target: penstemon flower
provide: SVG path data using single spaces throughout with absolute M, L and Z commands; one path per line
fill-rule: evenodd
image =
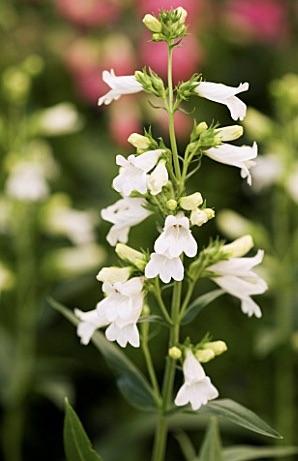
M 123 391 L 138 406 L 144 393 L 149 388 L 155 404 L 158 417 L 152 461 L 162 461 L 166 460 L 167 416 L 178 407 L 190 404 L 193 411 L 197 411 L 211 400 L 216 399 L 219 393 L 205 372 L 201 364 L 214 359 L 228 349 L 223 340 L 211 341 L 208 335 L 200 339 L 183 338 L 182 326 L 190 320 L 194 321 L 203 306 L 224 291 L 240 299 L 242 311 L 250 316 L 261 317 L 261 309 L 250 296 L 263 293 L 267 288 L 266 282 L 252 270 L 263 260 L 263 251 L 259 250 L 255 257 L 243 257 L 253 246 L 252 237 L 246 236 L 226 245 L 218 240 L 213 241 L 205 248 L 199 245 L 201 227 L 206 225 L 216 215 L 214 210 L 200 192 L 188 191 L 188 179 L 199 169 L 203 155 L 223 164 L 235 166 L 241 169 L 241 176 L 251 183 L 250 169 L 257 155 L 257 145 L 239 147 L 226 143 L 239 138 L 243 132 L 242 127 L 237 125 L 221 127 L 214 125 L 208 126 L 206 122 L 195 123 L 184 152 L 179 152 L 175 136 L 174 115 L 184 101 L 197 95 L 228 106 L 233 120 L 244 119 L 247 106 L 235 95 L 248 89 L 248 83 L 241 84 L 236 88 L 220 84 L 205 82 L 195 73 L 187 82 L 180 82 L 174 89 L 172 71 L 173 51 L 187 33 L 185 21 L 188 13 L 181 7 L 168 11 L 162 11 L 158 16 L 146 15 L 143 22 L 151 32 L 153 41 L 168 43 L 168 85 L 150 68 L 135 72 L 134 76 L 116 76 L 112 73 L 104 72 L 104 78 L 112 90 L 98 101 L 107 104 L 125 94 L 142 91 L 160 99 L 160 104 L 168 113 L 170 146 L 162 138 L 155 138 L 150 128 L 142 134 L 132 133 L 127 140 L 137 150 L 126 157 L 119 155 L 115 158 L 120 171 L 113 181 L 113 187 L 122 197 L 115 203 L 101 211 L 102 218 L 113 224 L 106 237 L 125 267 L 103 267 L 96 277 L 102 284 L 103 297 L 91 312 L 74 311 L 79 321 L 77 332 L 83 344 L 87 344 L 97 329 L 104 328 L 107 341 L 116 341 L 123 349 L 129 345 L 141 349 L 144 355 L 151 386 L 145 382 L 145 388 L 141 392 L 128 378 L 135 368 L 125 356 L 124 363 L 130 369 L 121 385 Z M 168 329 L 168 353 L 162 389 L 158 381 L 150 348 L 151 333 L 159 332 L 154 323 L 159 323 Z M 163 224 L 153 237 L 153 248 L 142 242 L 142 250 L 127 245 L 130 228 L 144 221 L 150 214 Z M 209 278 L 222 288 L 209 296 L 192 300 L 197 282 L 203 278 Z M 184 381 L 175 398 L 173 394 L 176 371 L 176 361 L 181 361 Z M 170 309 L 167 304 L 164 287 L 168 295 L 173 284 Z M 113 351 L 118 360 L 120 351 Z M 161 286 L 161 282 L 166 285 L 173 280 L 172 285 Z

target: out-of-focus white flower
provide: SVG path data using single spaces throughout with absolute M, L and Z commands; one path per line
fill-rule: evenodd
M 247 82 L 239 84 L 238 88 L 225 85 L 220 83 L 208 82 L 203 81 L 197 86 L 196 91 L 198 95 L 209 100 L 226 105 L 230 111 L 232 119 L 236 121 L 237 119 L 244 120 L 246 113 L 246 105 L 236 95 L 240 93 L 249 89 L 249 85 Z
M 106 93 L 106 94 L 98 99 L 98 105 L 106 104 L 106 105 L 110 104 L 113 100 L 117 100 L 123 95 L 132 94 L 137 93 L 143 91 L 143 87 L 136 79 L 134 75 L 122 76 L 116 76 L 113 69 L 110 71 L 103 71 L 102 76 L 103 81 L 112 89 Z
M 206 209 L 200 209 L 194 210 L 191 212 L 190 219 L 191 224 L 199 227 L 206 223 L 211 219 L 215 217 L 215 213 L 213 209 L 209 208 L 204 208 Z
M 103 267 L 99 272 L 96 277 L 98 281 L 105 283 L 107 282 L 112 284 L 116 282 L 124 282 L 128 280 L 130 276 L 131 272 L 131 268 L 129 267 L 116 267 L 113 266 L 109 267 Z
M 101 215 L 103 219 L 113 224 L 107 236 L 107 240 L 112 246 L 116 245 L 118 241 L 122 243 L 126 243 L 128 239 L 128 234 L 131 227 L 138 224 L 147 218 L 151 213 L 143 207 L 147 202 L 141 198 L 132 198 L 126 197 L 119 200 L 112 205 L 102 210 Z
M 297 203 L 298 203 L 298 164 L 296 164 L 293 169 L 286 183 L 286 188 L 289 194 L 293 200 Z
M 268 289 L 267 284 L 259 275 L 252 271 L 254 267 L 262 262 L 264 254 L 264 250 L 259 250 L 254 257 L 249 257 L 231 258 L 225 261 L 221 261 L 208 267 L 207 270 L 215 274 L 210 278 L 225 291 L 241 300 L 241 310 L 250 317 L 254 315 L 258 318 L 262 317 L 261 309 L 253 300 L 250 296 L 264 293 Z
M 169 179 L 168 172 L 166 166 L 166 161 L 161 159 L 151 174 L 149 175 L 147 183 L 148 184 L 148 188 L 150 192 L 153 196 L 158 195 L 162 190 L 162 189 L 167 183 Z
M 217 223 L 221 231 L 225 234 L 232 239 L 237 238 L 251 231 L 251 223 L 246 219 L 234 211 L 232 210 L 227 209 L 220 211 L 217 217 Z
M 42 169 L 39 165 L 29 162 L 21 162 L 15 166 L 8 177 L 5 187 L 6 193 L 12 198 L 23 201 L 39 201 L 45 199 L 49 193 L 49 188 Z
M 61 103 L 51 107 L 43 110 L 37 114 L 36 118 L 37 122 L 37 126 L 38 132 L 44 135 L 49 136 L 56 136 L 73 133 L 81 129 L 82 127 L 82 120 L 77 111 L 74 105 L 70 103 Z
M 208 376 L 207 377 L 202 366 L 190 350 L 188 350 L 183 365 L 184 383 L 179 390 L 175 399 L 175 405 L 179 406 L 183 406 L 189 403 L 194 411 L 197 411 L 202 405 L 206 405 L 209 401 L 218 397 L 218 392 Z
M 109 324 L 108 320 L 104 316 L 103 312 L 100 312 L 96 309 L 90 311 L 84 312 L 78 309 L 75 309 L 75 315 L 80 321 L 77 328 L 77 334 L 80 338 L 82 344 L 87 345 L 90 341 L 93 335 L 96 330 L 105 326 Z
M 49 204 L 46 207 L 43 218 L 43 224 L 47 230 L 56 235 L 65 235 L 76 245 L 87 244 L 95 241 L 96 239 L 94 230 L 97 221 L 96 214 L 91 211 L 86 211 L 76 210 L 70 207 L 70 203 L 67 196 L 62 195 L 58 195 L 53 197 Z
M 137 191 L 143 194 L 147 192 L 148 173 L 154 168 L 163 151 L 160 148 L 155 150 L 149 151 L 137 156 L 131 154 L 127 159 L 121 155 L 117 155 L 116 159 L 116 163 L 120 166 L 119 175 L 114 178 L 113 183 L 113 188 L 124 196 L 129 196 L 133 191 Z
M 172 278 L 177 281 L 182 281 L 184 277 L 184 267 L 180 257 L 168 258 L 167 256 L 155 253 L 150 254 L 150 259 L 145 269 L 145 277 L 150 279 L 159 276 L 161 280 L 165 283 L 169 283 Z
M 283 167 L 281 159 L 275 154 L 268 154 L 266 155 L 258 156 L 255 164 L 251 169 L 251 173 L 253 181 L 253 188 L 258 192 L 276 183 L 281 177 L 283 173 Z
M 166 256 L 169 258 L 178 258 L 183 252 L 189 257 L 194 257 L 197 252 L 197 244 L 190 230 L 190 226 L 189 219 L 181 212 L 175 216 L 171 215 L 167 216 L 163 230 L 161 234 L 155 242 L 154 249 L 156 253 Z
M 217 147 L 211 148 L 204 152 L 208 157 L 216 161 L 224 164 L 233 166 L 237 167 L 241 169 L 241 178 L 247 178 L 248 185 L 251 185 L 251 175 L 249 170 L 255 163 L 254 159 L 256 158 L 258 153 L 257 144 L 255 143 L 251 146 L 244 145 L 242 146 L 237 146 L 223 143 Z
M 117 341 L 121 347 L 126 347 L 127 343 L 131 344 L 134 347 L 139 347 L 139 333 L 136 325 L 141 313 L 143 305 L 143 285 L 144 281 L 143 277 L 136 277 L 124 282 L 116 282 L 112 284 L 107 282 L 103 286 L 103 290 L 106 295 L 104 299 L 97 304 L 97 311 L 106 318 L 110 324 L 106 331 L 106 336 L 109 341 Z

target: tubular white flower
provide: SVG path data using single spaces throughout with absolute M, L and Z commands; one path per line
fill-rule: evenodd
M 176 215 L 177 216 L 170 215 L 166 218 L 163 231 L 155 242 L 154 249 L 156 253 L 166 256 L 169 258 L 178 258 L 183 252 L 189 257 L 194 257 L 197 253 L 197 244 L 190 230 L 190 226 L 189 219 L 181 212 Z
M 73 104 L 65 102 L 66 103 L 61 103 L 41 111 L 37 115 L 37 122 L 39 131 L 43 134 L 47 136 L 56 136 L 60 135 L 69 134 L 78 131 L 82 126 L 82 120 L 78 112 Z
M 166 166 L 166 161 L 161 159 L 153 171 L 149 176 L 147 182 L 148 188 L 150 192 L 153 196 L 158 195 L 162 190 L 162 189 L 167 183 L 169 179 L 168 172 Z
M 43 172 L 40 166 L 30 162 L 22 162 L 16 166 L 9 176 L 5 186 L 6 192 L 9 196 L 22 201 L 31 201 L 33 202 L 45 199 L 49 193 L 49 188 Z
M 186 354 L 186 358 L 183 364 L 184 383 L 179 390 L 175 399 L 175 406 L 183 406 L 190 403 L 193 410 L 196 411 L 203 405 L 207 404 L 209 400 L 212 400 L 218 397 L 218 392 L 208 376 L 207 377 L 202 366 L 189 349 Z
M 259 275 L 252 271 L 254 267 L 262 262 L 264 255 L 264 251 L 260 249 L 254 257 L 249 257 L 231 258 L 225 261 L 221 261 L 208 267 L 208 271 L 214 272 L 215 275 L 210 278 L 225 291 L 241 300 L 241 310 L 250 317 L 254 315 L 259 319 L 262 315 L 260 307 L 251 298 L 252 295 L 262 294 L 268 289 L 267 284 Z
M 99 106 L 103 104 L 108 105 L 114 100 L 118 100 L 122 95 L 132 94 L 137 93 L 143 91 L 143 87 L 136 79 L 134 75 L 122 76 L 116 76 L 114 71 L 112 68 L 111 71 L 103 70 L 102 77 L 103 81 L 112 89 L 106 93 L 106 94 L 98 99 L 98 104 Z
M 233 166 L 237 167 L 241 169 L 241 178 L 247 178 L 248 185 L 251 185 L 251 175 L 249 169 L 256 164 L 254 160 L 257 156 L 258 153 L 257 144 L 254 142 L 252 146 L 242 145 L 244 146 L 237 146 L 226 143 L 224 143 L 216 147 L 208 149 L 205 153 L 208 157 L 216 161 L 224 164 Z
M 75 309 L 75 314 L 77 318 L 79 318 L 80 322 L 77 328 L 77 334 L 80 338 L 82 344 L 87 345 L 90 341 L 93 335 L 96 330 L 109 324 L 109 322 L 105 316 L 103 312 L 100 312 L 96 309 L 90 311 L 84 312 L 78 309 Z
M 167 256 L 155 253 L 150 254 L 150 259 L 145 269 L 145 277 L 150 279 L 159 276 L 163 283 L 169 283 L 172 278 L 177 281 L 182 281 L 184 277 L 184 267 L 180 257 L 168 258 Z
M 116 156 L 116 163 L 120 166 L 119 175 L 114 178 L 113 183 L 113 188 L 124 196 L 129 196 L 133 191 L 137 191 L 143 194 L 147 192 L 147 186 L 148 174 L 156 165 L 163 151 L 159 149 L 148 151 L 138 156 L 130 155 L 127 159 L 121 155 Z
M 101 215 L 102 219 L 113 224 L 107 236 L 107 240 L 112 246 L 116 245 L 118 241 L 122 243 L 126 243 L 128 239 L 128 234 L 131 227 L 138 224 L 147 218 L 151 213 L 143 207 L 147 202 L 141 198 L 132 198 L 126 197 L 119 200 L 112 205 L 102 210 Z
M 238 88 L 225 85 L 220 83 L 208 82 L 201 82 L 196 89 L 197 94 L 202 97 L 215 102 L 223 104 L 227 106 L 230 112 L 232 119 L 236 121 L 238 119 L 242 120 L 245 118 L 246 114 L 247 107 L 236 95 L 249 89 L 249 85 L 247 82 L 239 84 Z

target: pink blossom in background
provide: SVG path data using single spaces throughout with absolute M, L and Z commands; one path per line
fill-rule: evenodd
M 186 139 L 190 134 L 192 127 L 192 119 L 186 114 L 180 111 L 175 113 L 174 119 L 175 129 L 177 138 L 182 141 Z M 154 111 L 155 120 L 154 121 L 159 127 L 162 131 L 164 135 L 168 135 L 168 115 L 164 110 Z
M 226 3 L 225 17 L 229 25 L 232 25 L 242 36 L 265 42 L 273 42 L 282 40 L 288 35 L 289 27 L 287 15 L 288 15 L 288 4 L 287 0 L 231 0 Z
M 141 118 L 137 101 L 135 96 L 126 96 L 116 101 L 114 101 L 109 108 L 109 128 L 110 134 L 112 138 L 118 145 L 122 147 L 126 147 L 131 146 L 127 141 L 127 139 L 131 133 L 135 132 L 142 133 L 143 129 L 141 125 Z
M 160 10 L 165 9 L 176 8 L 180 6 L 186 9 L 188 13 L 188 23 L 197 23 L 200 18 L 203 6 L 203 0 L 137 0 L 137 7 L 140 14 L 142 16 L 147 13 L 158 13 Z
M 103 70 L 113 68 L 117 74 L 129 74 L 135 71 L 135 63 L 134 52 L 131 44 L 127 37 L 120 35 L 113 35 L 103 40 L 93 40 L 86 38 L 75 39 L 66 50 L 65 57 L 66 64 L 72 74 L 76 89 L 81 98 L 95 106 L 98 98 L 107 91 L 107 85 L 102 81 L 101 75 Z
M 90 27 L 104 25 L 110 22 L 114 22 L 119 18 L 121 1 L 111 0 L 56 0 L 58 10 L 63 17 L 76 24 L 82 26 Z
M 187 79 L 194 73 L 198 71 L 198 67 L 202 59 L 202 53 L 198 41 L 192 36 L 190 35 L 185 37 L 179 46 L 174 50 L 173 69 L 173 78 L 175 83 L 182 80 Z M 163 77 L 166 78 L 167 74 L 167 47 L 165 43 L 161 42 L 154 42 L 150 41 L 150 35 L 146 33 L 141 41 L 139 55 L 140 53 L 140 62 L 141 66 L 145 65 L 151 67 L 156 72 Z

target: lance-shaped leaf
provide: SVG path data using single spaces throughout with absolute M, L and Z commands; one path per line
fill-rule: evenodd
M 200 452 L 199 457 L 199 461 L 223 461 L 222 452 L 221 442 L 220 437 L 218 426 L 218 422 L 216 417 L 212 417 L 209 424 Z
M 67 400 L 66 401 L 65 406 L 66 414 L 65 412 L 64 431 L 64 445 L 65 453 L 67 461 L 102 461 L 102 459 L 95 451 L 92 447 L 91 443 L 77 415 Z
M 206 294 L 202 295 L 197 298 L 190 304 L 185 313 L 184 317 L 182 321 L 182 325 L 185 325 L 189 323 L 195 319 L 195 318 L 200 312 L 203 309 L 217 298 L 223 294 L 224 294 L 224 290 L 218 289 L 216 289 Z
M 239 446 L 233 447 L 228 447 L 223 450 L 223 461 L 248 461 L 261 459 L 268 458 L 277 458 L 295 455 L 298 454 L 298 447 L 261 447 Z
M 234 401 L 229 399 L 223 399 L 210 402 L 199 410 L 202 415 L 215 416 L 223 418 L 230 422 L 245 428 L 262 435 L 278 439 L 281 439 L 282 437 L 279 433 L 272 428 L 258 416 L 255 413 Z
M 92 341 L 97 349 L 101 352 L 117 379 L 117 383 L 120 390 L 124 396 L 133 406 L 146 410 L 151 410 L 157 407 L 154 398 L 153 393 L 148 383 L 143 375 L 119 348 L 107 340 L 101 332 L 98 331 L 93 334 Z M 64 306 L 52 299 L 49 300 L 51 305 L 75 325 L 76 325 L 80 322 L 71 311 Z

